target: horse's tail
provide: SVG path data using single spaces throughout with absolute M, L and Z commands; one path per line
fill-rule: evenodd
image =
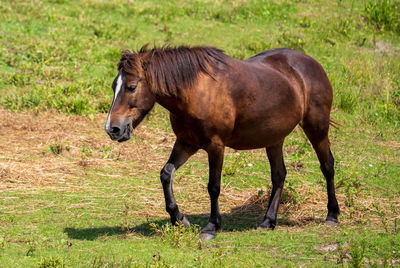
M 334 121 L 336 120 L 330 119 L 329 120 L 329 124 L 333 127 L 337 129 L 339 129 L 339 127 L 343 127 L 343 125 L 338 122 Z

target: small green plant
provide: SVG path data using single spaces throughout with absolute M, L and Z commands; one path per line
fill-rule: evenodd
M 294 34 L 290 34 L 286 32 L 283 32 L 281 36 L 278 40 L 278 42 L 280 46 L 289 48 L 305 52 L 304 48 L 306 44 L 306 40 L 303 38 L 299 36 Z
M 6 246 L 6 241 L 5 237 L 1 236 L 0 237 L 0 250 L 4 250 Z
M 153 255 L 152 257 L 153 265 L 157 268 L 165 268 L 170 267 L 166 262 L 165 264 L 164 258 L 163 260 L 160 254 L 160 252 L 157 252 L 159 253 Z
M 168 223 L 160 227 L 153 223 L 149 224 L 153 230 L 153 232 L 161 237 L 161 240 L 170 244 L 175 247 L 179 248 L 184 245 L 188 247 L 198 247 L 198 237 L 200 233 L 200 228 L 196 225 L 192 225 L 189 227 L 185 227 L 180 223 L 177 225 L 172 225 Z
M 124 203 L 124 209 L 122 213 L 121 213 L 123 218 L 123 222 L 122 226 L 121 226 L 123 230 L 124 230 L 126 234 L 129 234 L 131 231 L 133 227 L 132 220 L 130 215 L 130 211 L 131 209 L 129 205 L 125 202 Z
M 88 158 L 90 158 L 92 155 L 92 149 L 88 147 L 86 147 L 86 144 L 81 150 L 81 154 L 80 152 L 81 157 Z
M 365 3 L 364 11 L 363 15 L 364 14 L 369 24 L 373 25 L 377 30 L 393 31 L 399 33 L 400 33 L 400 1 L 396 0 L 370 0 Z
M 400 120 L 400 114 L 399 110 L 400 102 L 400 81 L 396 80 L 396 76 L 390 73 L 386 73 L 386 82 L 383 88 L 379 90 L 379 92 L 373 97 L 375 97 L 377 112 L 379 116 L 387 119 L 396 121 Z
M 32 256 L 36 250 L 36 242 L 32 240 L 32 241 L 27 242 L 28 248 L 25 254 L 25 256 Z
M 386 211 L 382 208 L 378 202 L 374 202 L 372 205 L 375 210 L 375 212 L 379 217 L 382 225 L 387 233 L 390 234 L 395 235 L 400 232 L 400 228 L 399 223 L 400 223 L 398 215 L 400 215 L 400 213 L 399 209 L 395 206 L 393 201 L 389 200 L 390 207 L 390 211 L 392 215 L 388 215 Z M 391 222 L 392 220 L 393 218 L 393 223 Z
M 223 249 L 222 249 L 218 247 L 212 252 L 213 260 L 214 264 L 213 262 L 214 267 L 223 267 L 223 262 L 225 258 L 226 254 L 225 256 Z
M 290 194 L 291 194 L 295 197 L 293 201 L 293 205 L 295 205 L 303 201 L 304 201 L 304 199 L 293 186 L 293 182 L 292 182 L 288 180 L 285 186 L 288 191 L 288 192 L 283 191 L 282 194 L 282 200 L 289 200 L 290 198 Z
M 352 173 L 347 176 L 339 181 L 336 186 L 337 189 L 342 188 L 344 189 L 344 192 L 346 197 L 345 201 L 345 205 L 350 208 L 350 216 L 352 216 L 355 208 L 355 202 L 357 195 L 361 192 L 362 188 L 362 182 L 358 174 L 356 173 Z
M 342 91 L 340 95 L 338 95 L 337 100 L 336 99 L 338 108 L 342 109 L 342 110 L 351 114 L 354 112 L 357 106 L 357 98 L 358 96 L 354 92 L 349 90 L 344 90 L 346 91 Z
M 100 257 L 95 257 L 92 263 L 92 267 L 95 268 L 103 268 L 107 267 L 114 268 L 125 268 L 136 267 L 133 257 L 132 259 L 131 257 L 119 259 L 114 257 L 106 257 L 102 256 Z
M 245 153 L 241 152 L 237 152 L 233 155 L 234 156 L 227 161 L 226 160 L 223 169 L 223 175 L 226 176 L 230 176 L 235 175 L 240 168 L 242 168 L 248 164 L 249 162 L 248 156 Z
M 62 259 L 58 257 L 52 257 L 48 258 L 42 258 L 38 264 L 37 268 L 54 268 L 65 267 Z
M 107 145 L 105 146 L 104 146 L 100 148 L 100 152 L 104 153 L 103 154 L 103 159 L 111 158 L 112 152 L 113 147 L 111 145 Z
M 350 266 L 354 268 L 359 268 L 364 266 L 365 260 L 365 251 L 366 245 L 365 241 L 360 241 L 362 242 L 354 242 L 350 245 L 349 254 L 351 257 L 349 263 L 350 261 Z
M 60 155 L 63 151 L 63 146 L 61 142 L 56 142 L 55 144 L 51 145 L 49 145 L 48 150 L 55 155 Z
M 299 23 L 300 26 L 304 28 L 309 28 L 311 25 L 311 21 L 309 17 L 305 16 L 306 17 L 303 17 Z

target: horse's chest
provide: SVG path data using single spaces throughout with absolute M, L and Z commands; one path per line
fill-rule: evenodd
M 185 118 L 180 118 L 171 116 L 171 125 L 174 132 L 178 139 L 188 144 L 194 145 L 194 146 L 202 148 L 204 144 L 208 143 L 209 139 L 206 134 L 204 130 L 204 123 L 198 120 L 192 120 Z

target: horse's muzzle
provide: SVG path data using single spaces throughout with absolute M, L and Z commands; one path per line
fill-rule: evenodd
M 105 130 L 112 140 L 116 140 L 119 142 L 121 142 L 129 140 L 131 136 L 131 129 L 130 124 L 126 124 L 122 129 L 118 127 L 112 127 L 107 129 L 107 127 Z

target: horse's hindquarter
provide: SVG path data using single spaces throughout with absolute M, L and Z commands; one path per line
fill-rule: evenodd
M 231 93 L 236 105 L 236 116 L 234 128 L 231 136 L 226 143 L 227 146 L 238 149 L 249 149 L 265 147 L 277 143 L 287 136 L 302 119 L 304 111 L 304 97 L 303 90 L 299 84 L 291 74 L 291 69 L 286 72 L 278 71 L 271 66 L 260 61 L 252 60 L 236 66 L 241 69 L 240 75 L 233 79 Z

